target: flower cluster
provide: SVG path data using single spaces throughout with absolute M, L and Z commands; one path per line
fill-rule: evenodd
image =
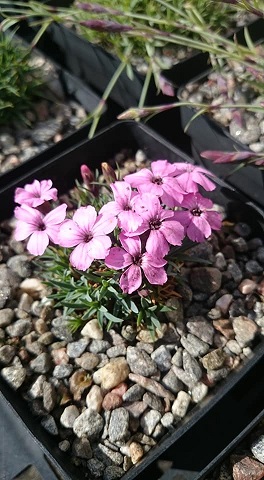
M 69 263 L 79 271 L 87 271 L 95 261 L 102 261 L 106 268 L 121 272 L 119 283 L 123 292 L 130 294 L 137 291 L 145 285 L 164 285 L 167 281 L 167 272 L 165 268 L 168 262 L 169 255 L 172 247 L 181 246 L 185 237 L 195 242 L 202 242 L 211 235 L 212 230 L 218 230 L 221 226 L 221 217 L 218 212 L 212 210 L 213 204 L 211 200 L 202 196 L 200 189 L 211 191 L 215 188 L 214 182 L 208 176 L 214 177 L 203 168 L 184 163 L 171 164 L 166 160 L 153 161 L 150 168 L 145 168 L 135 173 L 126 175 L 123 180 L 111 182 L 112 200 L 108 201 L 97 211 L 93 205 L 85 205 L 75 209 L 70 218 L 66 218 L 67 205 L 64 203 L 52 209 L 50 201 L 57 201 L 57 190 L 53 188 L 51 180 L 35 181 L 30 185 L 15 190 L 15 202 L 21 205 L 15 208 L 16 225 L 15 234 L 16 241 L 28 239 L 27 248 L 32 255 L 43 255 L 49 243 L 69 248 Z M 81 166 L 84 181 L 87 185 L 88 167 Z

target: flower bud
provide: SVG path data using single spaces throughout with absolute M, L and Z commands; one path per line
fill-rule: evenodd
M 117 179 L 115 172 L 111 166 L 106 162 L 102 162 L 104 163 L 101 163 L 102 172 L 105 180 L 108 184 L 110 184 L 116 181 Z
M 81 165 L 80 170 L 83 182 L 87 189 L 96 196 L 98 193 L 98 187 L 92 183 L 96 180 L 95 179 L 94 174 L 86 164 L 82 164 L 84 165 Z

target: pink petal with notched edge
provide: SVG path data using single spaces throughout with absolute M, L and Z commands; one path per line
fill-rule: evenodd
M 149 219 L 157 216 L 161 210 L 161 208 L 160 201 L 158 197 L 152 193 L 146 193 L 148 192 L 144 193 L 143 193 L 136 198 L 134 204 L 135 211 L 146 221 L 150 220 Z
M 123 249 L 124 248 L 116 247 L 112 247 L 109 252 L 108 256 L 105 258 L 105 262 L 106 266 L 115 270 L 118 270 L 126 267 L 130 265 L 133 261 L 133 259 L 130 254 Z
M 54 225 L 62 223 L 64 221 L 66 214 L 67 205 L 64 203 L 49 212 L 43 219 L 43 221 L 46 226 L 50 225 Z
M 99 216 L 101 214 L 115 215 L 118 215 L 122 210 L 121 206 L 116 202 L 114 201 L 110 201 L 101 208 L 99 212 Z
M 49 243 L 49 238 L 46 232 L 44 231 L 35 231 L 31 235 L 27 244 L 27 248 L 30 253 L 37 256 L 43 254 Z
M 209 211 L 204 214 L 206 219 L 210 225 L 212 229 L 216 230 L 220 230 L 222 225 L 222 217 L 220 213 L 213 211 Z
M 169 245 L 163 234 L 162 234 L 160 230 L 151 230 L 148 238 L 146 244 L 146 251 L 152 255 L 152 256 L 163 257 L 169 252 Z
M 121 275 L 120 280 L 120 286 L 123 291 L 124 292 L 130 294 L 134 292 L 136 290 L 140 288 L 142 281 L 142 276 L 140 267 L 136 265 L 132 265 Z
M 178 221 L 172 220 L 167 220 L 162 223 L 162 224 L 159 230 L 164 236 L 168 242 L 172 245 L 181 245 L 184 237 L 184 229 L 182 225 Z
M 23 205 L 23 206 L 15 208 L 14 213 L 16 219 L 29 223 L 33 225 L 38 226 L 41 222 L 42 224 L 43 217 L 44 217 L 42 213 L 35 209 L 26 205 Z
M 117 224 L 117 219 L 113 214 L 111 215 L 106 214 L 102 215 L 100 214 L 97 218 L 96 222 L 91 230 L 93 236 L 95 236 L 107 234 L 111 233 L 113 231 Z
M 18 221 L 14 232 L 14 236 L 15 240 L 19 241 L 24 240 L 33 233 L 36 229 L 35 225 L 29 224 L 25 222 L 21 221 Z
M 51 225 L 46 228 L 46 232 L 48 235 L 50 239 L 53 243 L 58 244 L 58 237 L 60 226 L 58 225 Z
M 90 206 L 85 207 L 81 207 L 77 209 L 72 218 L 74 222 L 76 222 L 81 229 L 85 232 L 91 232 L 97 217 L 97 214 L 95 208 L 89 205 Z
M 123 207 L 129 204 L 131 197 L 132 189 L 131 191 L 131 186 L 128 182 L 124 181 L 117 181 L 114 183 L 110 185 L 112 190 L 114 194 L 115 201 L 121 205 Z
M 95 238 L 93 238 L 88 242 L 87 247 L 89 256 L 95 259 L 104 259 L 108 253 L 109 250 L 111 246 L 111 241 L 109 237 L 105 235 L 103 235 Z
M 59 230 L 58 239 L 59 245 L 63 247 L 72 247 L 84 242 L 85 238 L 85 234 L 76 223 L 72 220 L 65 220 L 60 226 Z
M 70 256 L 70 263 L 77 269 L 82 271 L 86 271 L 90 266 L 93 260 L 94 259 L 89 256 L 88 251 L 87 244 L 85 243 L 81 243 L 75 247 Z
M 192 220 L 187 228 L 186 232 L 189 238 L 193 241 L 198 242 L 202 242 L 211 235 L 211 228 L 209 224 L 205 219 L 200 216 L 196 216 L 198 217 L 193 217 L 193 220 Z
M 122 229 L 128 232 L 132 232 L 136 231 L 139 226 L 143 223 L 143 220 L 138 213 L 131 211 L 133 210 L 127 210 L 129 211 L 124 211 L 119 213 L 118 218 L 118 226 Z
M 144 253 L 142 257 L 142 269 L 146 263 L 158 268 L 163 267 L 167 262 L 165 259 L 160 257 L 154 256 L 148 253 Z
M 172 164 L 170 163 L 166 160 L 156 160 L 151 163 L 151 169 L 155 177 L 160 177 L 162 178 L 168 176 L 173 176 L 175 171 L 175 164 Z
M 120 242 L 122 246 L 131 256 L 135 258 L 141 254 L 141 241 L 139 237 L 137 236 L 132 237 L 128 237 L 122 233 L 121 233 L 119 237 Z
M 149 264 L 145 264 L 144 268 L 142 264 L 142 268 L 147 279 L 151 284 L 160 285 L 162 285 L 166 283 L 167 279 L 167 275 L 164 269 L 165 268 L 157 268 Z
M 153 176 L 150 170 L 149 170 L 145 168 L 137 172 L 132 174 L 126 175 L 124 178 L 125 181 L 129 183 L 132 187 L 136 188 L 146 183 L 150 183 L 152 180 Z

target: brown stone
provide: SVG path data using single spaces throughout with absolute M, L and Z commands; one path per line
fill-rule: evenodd
M 247 456 L 236 462 L 233 466 L 233 479 L 236 480 L 259 480 L 263 478 L 264 476 L 264 465 L 258 461 L 251 457 Z
M 222 275 L 221 271 L 216 268 L 212 267 L 196 267 L 191 270 L 190 279 L 191 286 L 196 290 L 206 293 L 210 294 L 218 291 L 221 287 Z
M 106 394 L 103 400 L 102 405 L 103 409 L 106 410 L 110 411 L 115 409 L 121 406 L 123 402 L 122 397 L 114 393 L 110 392 Z
M 218 319 L 220 320 L 215 320 L 213 321 L 213 325 L 215 328 L 217 330 L 222 333 L 223 336 L 229 340 L 232 339 L 234 339 L 235 335 L 232 325 L 231 321 L 227 319 Z

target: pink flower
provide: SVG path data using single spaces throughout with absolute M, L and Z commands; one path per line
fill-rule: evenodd
M 73 218 L 64 222 L 61 226 L 59 234 L 59 244 L 64 247 L 76 247 L 72 252 L 70 256 L 70 263 L 79 270 L 86 271 L 89 267 L 94 259 L 104 259 L 108 253 L 109 249 L 111 246 L 111 241 L 107 234 L 113 231 L 117 223 L 115 216 L 103 215 L 97 216 L 95 208 L 91 206 L 86 207 L 81 207 L 74 213 Z
M 151 193 L 161 198 L 161 200 L 164 204 L 173 207 L 176 201 L 181 202 L 184 193 L 185 193 L 175 177 L 175 164 L 171 164 L 166 160 L 158 160 L 151 163 L 151 169 L 145 168 L 133 174 L 130 174 L 124 177 L 124 180 L 139 191 L 139 193 Z
M 111 185 L 114 195 L 115 201 L 109 202 L 101 208 L 100 213 L 104 214 L 105 213 L 114 215 L 118 216 L 118 226 L 126 231 L 135 231 L 142 222 L 143 221 L 139 214 L 134 211 L 134 203 L 135 197 L 139 195 L 132 191 L 130 184 L 124 181 L 117 181 Z
M 140 288 L 142 281 L 142 270 L 150 284 L 163 285 L 167 280 L 167 276 L 163 267 L 167 263 L 164 259 L 155 257 L 148 253 L 141 253 L 141 239 L 137 236 L 130 238 L 121 233 L 119 238 L 123 248 L 119 247 L 112 247 L 105 261 L 106 266 L 115 270 L 126 269 L 120 278 L 120 286 L 124 293 L 131 293 Z
M 175 174 L 178 182 L 181 188 L 187 193 L 194 193 L 198 191 L 198 185 L 202 186 L 206 191 L 210 191 L 214 190 L 217 186 L 206 176 L 210 176 L 214 177 L 214 174 L 201 167 L 196 166 L 188 163 L 175 163 Z
M 139 200 L 136 203 L 136 211 L 140 214 L 143 219 L 143 223 L 138 228 L 134 234 L 141 234 L 148 231 L 149 235 L 146 244 L 146 251 L 154 256 L 162 257 L 168 253 L 170 244 L 173 245 L 181 245 L 184 235 L 184 229 L 182 225 L 175 217 L 175 212 L 164 209 L 161 205 L 159 200 L 155 195 L 146 193 L 140 196 Z
M 185 196 L 181 205 L 181 206 L 189 210 L 175 212 L 175 216 L 185 228 L 187 236 L 193 241 L 198 242 L 202 242 L 211 235 L 213 229 L 218 231 L 221 227 L 221 216 L 218 212 L 209 210 L 213 207 L 213 202 L 209 199 L 203 197 L 198 193 L 193 194 L 189 194 Z
M 23 205 L 15 208 L 15 216 L 18 220 L 14 234 L 16 241 L 24 240 L 30 236 L 27 246 L 29 252 L 34 255 L 42 255 L 51 240 L 54 243 L 58 243 L 58 234 L 60 225 L 65 218 L 67 205 L 66 204 L 62 204 L 45 215 L 39 211 L 27 205 Z
M 27 205 L 31 207 L 35 208 L 41 205 L 45 202 L 51 200 L 57 200 L 57 189 L 52 187 L 52 180 L 43 180 L 39 182 L 38 180 L 34 180 L 32 184 L 26 184 L 24 188 L 19 188 L 21 187 L 16 188 L 15 193 L 15 202 L 21 205 Z

